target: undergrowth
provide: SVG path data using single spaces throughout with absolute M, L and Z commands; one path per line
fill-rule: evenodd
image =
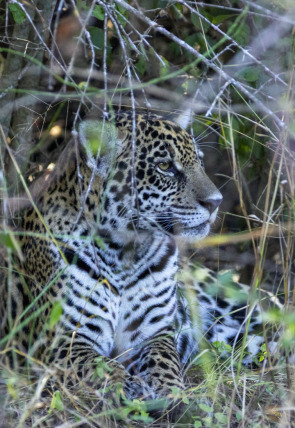
M 183 264 L 201 262 L 218 272 L 229 268 L 255 292 L 265 287 L 281 300 L 284 310 L 272 309 L 264 320 L 276 331 L 281 328 L 280 349 L 273 353 L 268 346 L 268 334 L 251 368 L 242 364 L 243 357 L 230 346 L 219 342 L 203 348 L 187 370 L 187 390 L 180 395 L 175 390 L 173 407 L 165 418 L 151 416 L 149 409 L 158 405 L 137 400 L 120 405 L 108 397 L 105 390 L 98 391 L 79 381 L 69 389 L 56 375 L 62 368 L 52 367 L 21 353 L 14 339 L 19 324 L 12 326 L 10 336 L 0 337 L 0 418 L 4 427 L 160 426 L 223 427 L 244 427 L 293 426 L 295 413 L 294 361 L 289 353 L 294 345 L 295 326 L 294 303 L 295 149 L 294 91 L 295 10 L 292 0 L 273 1 L 223 0 L 213 2 L 148 0 L 137 2 L 118 0 L 20 1 L 0 2 L 0 67 L 1 85 L 0 104 L 2 221 L 0 235 L 2 249 L 0 279 L 9 278 L 15 256 L 22 257 L 15 228 L 18 222 L 17 208 L 34 202 L 34 184 L 42 176 L 50 174 L 61 151 L 85 115 L 99 116 L 111 109 L 149 110 L 164 116 L 188 115 L 190 129 L 204 153 L 207 171 L 223 193 L 224 201 L 215 232 L 203 241 L 183 246 Z M 50 320 L 53 328 L 61 314 L 56 306 Z M 19 365 L 17 355 L 26 359 L 26 365 Z M 36 319 L 42 315 L 39 307 L 35 313 Z M 97 361 L 99 377 L 102 369 Z M 26 323 L 25 313 L 20 322 Z

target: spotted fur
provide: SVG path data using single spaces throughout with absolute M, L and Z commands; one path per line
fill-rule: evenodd
M 277 327 L 273 326 L 273 330 L 263 322 L 263 316 L 270 308 L 279 310 L 283 310 L 283 306 L 279 299 L 271 293 L 262 289 L 257 292 L 251 290 L 249 286 L 239 282 L 231 271 L 222 271 L 217 274 L 203 266 L 196 265 L 185 270 L 178 275 L 180 280 L 178 284 L 179 296 L 179 309 L 177 313 L 177 323 L 179 334 L 178 343 L 182 350 L 183 363 L 186 364 L 193 360 L 198 354 L 200 344 L 207 346 L 203 341 L 211 342 L 221 349 L 230 344 L 232 356 L 240 359 L 240 349 L 246 333 L 246 340 L 243 347 L 243 363 L 247 365 L 257 363 L 257 355 L 261 353 L 261 347 L 267 339 L 269 349 L 275 351 L 279 339 Z
M 10 339 L 19 350 L 52 361 L 70 361 L 76 369 L 76 375 L 98 386 L 93 376 L 97 357 L 101 356 L 114 371 L 105 378 L 111 383 L 123 382 L 126 397 L 167 397 L 173 388 L 184 389 L 183 366 L 198 350 L 198 331 L 206 330 L 211 341 L 230 338 L 223 328 L 228 319 L 220 316 L 220 298 L 213 298 L 204 284 L 210 282 L 177 283 L 175 277 L 178 270 L 178 251 L 174 236 L 198 239 L 205 237 L 215 219 L 222 196 L 203 170 L 199 150 L 191 136 L 175 123 L 150 114 L 133 116 L 130 112 L 116 115 L 114 125 L 112 119 L 82 123 L 80 131 L 66 149 L 55 169 L 36 201 L 39 211 L 32 208 L 26 210 L 19 229 L 25 232 L 20 241 L 24 261 L 15 260 L 19 273 L 13 273 L 1 310 L 2 329 L 16 327 L 27 318 L 22 329 L 16 328 L 14 336 Z M 201 329 L 189 308 L 190 292 L 194 302 L 198 301 L 202 323 Z M 57 324 L 52 327 L 49 320 L 57 301 L 62 305 L 62 314 Z M 236 321 L 230 333 L 231 338 L 243 323 Z M 230 312 L 235 303 L 222 303 Z M 214 324 L 215 316 L 221 320 Z M 261 321 L 257 312 L 257 324 Z

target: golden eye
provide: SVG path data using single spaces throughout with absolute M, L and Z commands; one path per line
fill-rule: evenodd
M 165 171 L 169 169 L 172 165 L 171 162 L 161 162 L 163 163 L 159 163 L 158 165 L 161 170 Z

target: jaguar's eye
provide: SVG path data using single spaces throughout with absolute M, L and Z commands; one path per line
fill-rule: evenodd
M 159 163 L 158 166 L 162 171 L 166 171 L 170 168 L 172 167 L 172 163 L 170 162 L 161 162 L 163 163 Z

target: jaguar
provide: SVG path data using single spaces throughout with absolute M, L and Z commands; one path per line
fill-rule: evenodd
M 6 282 L 9 286 L 4 290 L 2 280 L 1 333 L 5 346 L 13 344 L 19 353 L 51 362 L 70 364 L 73 379 L 82 379 L 97 388 L 101 380 L 94 376 L 98 359 L 108 367 L 104 381 L 106 385 L 121 383 L 126 397 L 130 399 L 168 397 L 171 391 L 184 390 L 184 366 L 196 356 L 201 331 L 207 331 L 207 338 L 212 342 L 220 340 L 231 343 L 245 331 L 246 306 L 235 307 L 234 301 L 222 299 L 208 291 L 208 284 L 219 284 L 209 271 L 196 268 L 195 281 L 177 278 L 179 268 L 178 239 L 199 240 L 208 235 L 211 225 L 215 222 L 222 195 L 205 173 L 200 149 L 191 135 L 177 123 L 150 113 L 121 112 L 101 119 L 83 121 L 59 159 L 52 173 L 44 180 L 32 206 L 23 211 L 18 229 L 21 257 L 14 256 L 15 268 Z M 261 326 L 261 312 L 257 305 L 253 312 L 249 350 L 255 354 L 263 340 L 254 336 L 255 326 Z M 198 302 L 199 307 L 198 317 L 192 306 Z M 55 322 L 51 316 L 59 313 Z M 236 285 L 247 296 L 247 291 Z

